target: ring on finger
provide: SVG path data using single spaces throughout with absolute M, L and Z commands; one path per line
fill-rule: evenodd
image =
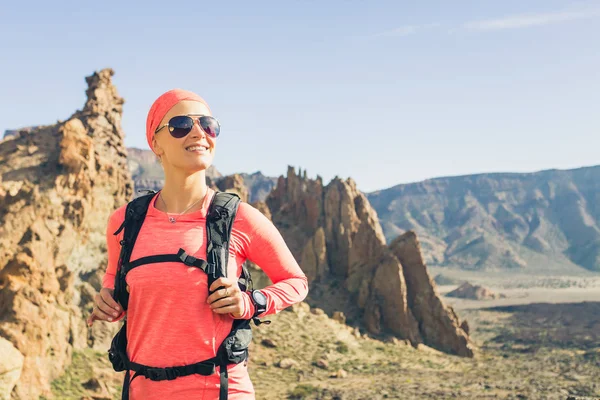
M 229 295 L 228 288 L 225 289 L 225 293 L 224 297 L 228 297 Z

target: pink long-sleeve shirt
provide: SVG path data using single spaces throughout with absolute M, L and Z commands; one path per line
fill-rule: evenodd
M 207 275 L 200 269 L 176 262 L 165 262 L 140 266 L 129 272 L 126 278 L 130 291 L 127 320 L 128 355 L 131 361 L 154 367 L 165 367 L 191 364 L 214 357 L 220 344 L 230 332 L 233 321 L 232 315 L 215 314 L 207 303 L 208 292 Z M 242 201 L 233 224 L 229 254 L 228 277 L 240 277 L 243 261 L 254 261 L 268 276 L 274 284 L 262 289 L 267 298 L 267 310 L 263 315 L 273 314 L 305 298 L 308 291 L 307 280 L 276 227 L 258 210 Z M 197 258 L 206 259 L 206 216 L 214 191 L 210 189 L 200 210 L 179 216 L 176 223 L 169 223 L 167 214 L 155 208 L 156 194 L 152 200 L 132 253 L 131 261 L 147 256 L 162 254 L 176 254 L 180 248 Z M 185 400 L 192 399 L 215 400 L 219 395 L 219 368 L 212 376 L 191 375 L 168 381 L 152 381 L 140 375 L 130 383 L 130 400 Z M 108 267 L 103 279 L 103 287 L 113 288 L 123 232 L 113 235 L 123 221 L 126 208 L 125 204 L 110 216 L 107 232 Z M 254 390 L 245 363 L 228 365 L 230 400 L 254 400 Z M 247 293 L 243 293 L 244 313 L 241 318 L 248 319 L 254 314 L 254 307 Z

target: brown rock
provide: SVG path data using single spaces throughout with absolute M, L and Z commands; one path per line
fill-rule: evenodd
M 24 356 L 8 341 L 0 336 L 0 399 L 10 399 L 12 390 L 19 379 L 22 372 Z
M 299 302 L 285 309 L 285 311 L 292 312 L 296 313 L 297 314 L 302 317 L 308 313 L 313 313 L 311 308 L 309 304 L 305 302 Z
M 299 364 L 294 360 L 289 358 L 285 358 L 281 360 L 280 360 L 278 364 L 278 367 L 284 369 L 290 369 L 297 366 Z
M 418 240 L 414 232 L 410 231 L 396 238 L 390 245 L 391 249 L 402 264 L 408 292 L 408 300 L 412 311 L 419 324 L 421 334 L 425 344 L 445 352 L 469 357 L 473 357 L 473 346 L 467 334 L 459 327 L 459 321 L 452 308 L 444 305 L 439 295 L 423 261 Z
M 248 202 L 249 193 L 248 189 L 245 184 L 242 176 L 238 174 L 233 174 L 225 177 L 218 181 L 217 185 L 219 190 L 229 192 L 235 193 L 239 195 L 241 200 L 245 202 Z
M 328 376 L 331 378 L 336 378 L 340 379 L 347 378 L 348 374 L 348 372 L 343 369 L 339 369 L 339 370 Z
M 468 335 L 470 335 L 470 328 L 468 323 L 467 320 L 463 320 L 460 326 L 461 329 Z
M 269 348 L 275 348 L 277 347 L 277 343 L 271 339 L 267 338 L 265 340 L 264 338 L 261 342 L 262 345 Z
M 381 333 L 379 327 L 384 325 L 401 339 L 409 339 L 413 344 L 421 343 L 422 339 L 419 327 L 407 300 L 407 288 L 402 271 L 402 267 L 396 258 L 391 254 L 386 254 L 377 269 L 371 285 L 370 295 L 366 303 L 365 314 L 367 326 L 372 333 Z
M 333 313 L 332 319 L 342 324 L 345 324 L 346 322 L 346 317 L 343 312 L 339 311 L 337 311 Z
M 410 346 L 411 344 L 409 340 L 405 339 L 406 340 L 401 340 L 395 337 L 391 337 L 386 340 L 386 342 L 387 342 L 397 346 Z
M 93 378 L 90 379 L 82 384 L 83 387 L 88 390 L 95 391 L 102 389 L 100 383 L 98 379 L 93 377 Z
M 320 359 L 314 364 L 318 367 L 325 370 L 329 368 L 329 364 L 327 360 L 323 359 Z
M 473 285 L 465 281 L 461 286 L 451 292 L 447 293 L 447 296 L 452 297 L 468 299 L 477 300 L 487 300 L 499 298 L 496 294 L 490 290 L 484 287 L 477 285 Z
M 269 208 L 267 204 L 264 202 L 254 202 L 256 203 L 252 203 L 252 206 L 256 208 L 258 210 L 270 220 L 272 219 L 271 213 Z
M 323 228 L 319 226 L 312 237 L 308 239 L 302 251 L 301 257 L 302 263 L 302 267 L 309 281 L 312 282 L 323 280 L 329 273 L 329 267 L 327 261 L 327 250 L 326 246 L 325 233 Z
M 24 356 L 22 374 L 12 394 L 15 399 L 27 399 L 51 396 L 50 382 L 61 374 L 70 362 L 72 349 L 88 347 L 88 330 L 84 323 L 90 307 L 89 293 L 82 298 L 74 282 L 83 282 L 90 273 L 106 265 L 104 235 L 109 214 L 133 196 L 133 185 L 127 169 L 126 151 L 120 123 L 123 103 L 111 81 L 112 70 L 106 69 L 88 77 L 87 101 L 83 109 L 57 125 L 34 128 L 28 133 L 0 143 L 0 295 L 0 335 L 10 341 Z M 104 335 L 104 344 L 99 342 L 93 331 L 90 344 L 107 349 L 111 334 Z M 114 332 L 118 325 L 98 324 L 98 330 Z

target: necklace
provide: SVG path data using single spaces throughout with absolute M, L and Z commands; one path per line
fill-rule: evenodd
M 178 220 L 174 217 L 169 215 L 168 211 L 168 208 L 164 199 L 162 196 L 162 191 L 159 195 L 165 207 L 165 211 L 167 214 L 168 218 L 171 223 L 174 223 Z M 201 197 L 180 213 L 179 213 L 174 214 L 178 217 L 185 213 L 195 205 L 206 196 L 206 192 L 205 195 Z

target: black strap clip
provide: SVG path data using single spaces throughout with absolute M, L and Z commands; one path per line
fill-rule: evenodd
M 144 375 L 149 379 L 155 381 L 169 380 L 173 380 L 177 378 L 176 370 L 172 368 L 147 368 Z
M 195 257 L 188 255 L 183 249 L 179 249 L 178 256 L 183 263 L 189 266 L 195 266 L 195 264 L 198 259 Z

